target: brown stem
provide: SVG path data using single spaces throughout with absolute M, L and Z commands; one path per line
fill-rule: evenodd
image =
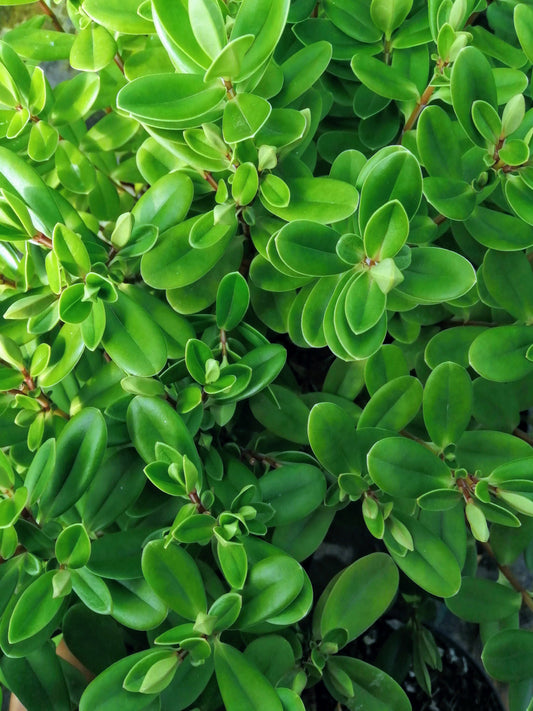
M 16 282 L 6 277 L 2 274 L 0 274 L 0 285 L 2 285 L 6 286 L 10 288 L 16 288 Z
M 230 100 L 236 97 L 236 93 L 230 80 L 223 80 L 223 83 L 226 89 L 227 95 Z
M 117 66 L 121 72 L 123 75 L 124 73 L 124 64 L 121 58 L 117 53 L 114 57 L 114 61 Z
M 317 2 L 314 7 L 311 13 L 310 17 L 312 18 L 316 18 L 318 17 L 319 3 L 320 2 Z
M 481 10 L 480 12 L 476 12 L 472 13 L 465 23 L 465 27 L 467 27 L 473 25 L 476 21 L 478 17 L 482 14 Z M 492 1 L 494 0 L 487 0 L 487 7 Z
M 422 111 L 428 103 L 434 92 L 436 87 L 430 84 L 426 88 L 422 94 L 410 116 L 408 118 L 402 130 L 398 143 L 401 144 L 405 133 L 413 128 Z
M 209 171 L 204 171 L 203 174 L 204 179 L 208 182 L 211 187 L 216 191 L 218 190 L 218 184 Z
M 46 247 L 52 250 L 53 246 L 53 243 L 51 239 L 46 237 L 41 231 L 32 237 L 32 242 Z
M 533 446 L 533 438 L 523 431 L 517 428 L 513 431 L 513 433 L 512 434 L 518 437 L 526 442 L 532 446 Z
M 29 396 L 31 392 L 37 389 L 35 382 L 30 374 L 24 366 L 21 371 L 24 378 L 24 384 L 21 385 L 19 390 L 13 389 L 6 391 L 10 394 L 14 395 L 23 394 Z M 45 395 L 41 393 L 42 394 L 33 398 L 40 404 L 43 411 L 46 412 L 50 412 L 66 420 L 70 419 L 69 415 L 61 409 L 54 406 L 51 402 Z
M 225 330 L 224 329 L 220 329 L 220 335 L 221 353 L 223 358 L 227 358 L 227 334 Z
M 530 594 L 521 584 L 516 578 L 508 566 L 499 563 L 489 543 L 481 542 L 481 545 L 487 553 L 495 562 L 501 572 L 511 584 L 515 590 L 521 594 L 523 602 L 529 609 L 533 611 L 533 599 Z
M 434 449 L 423 440 L 416 436 L 406 430 L 400 430 L 399 434 L 416 442 L 420 444 L 430 451 L 436 456 L 438 456 Z
M 241 450 L 242 455 L 246 458 L 249 464 L 253 466 L 259 461 L 265 464 L 274 468 L 279 468 L 283 465 L 280 462 L 271 457 L 262 454 L 255 451 L 246 449 Z
M 50 19 L 55 29 L 60 32 L 65 32 L 65 31 L 58 19 L 56 15 L 46 4 L 43 0 L 39 0 L 39 4 L 41 8 L 43 13 L 47 15 Z
M 433 222 L 437 225 L 439 225 L 446 221 L 447 219 L 448 218 L 441 214 L 437 214 L 433 219 Z
M 201 502 L 199 497 L 196 491 L 191 491 L 193 492 L 189 492 L 188 496 L 192 503 L 196 505 L 198 512 L 198 513 L 202 514 L 205 513 L 209 514 L 210 512 L 205 508 Z

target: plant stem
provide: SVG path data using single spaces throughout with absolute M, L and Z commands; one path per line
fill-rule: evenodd
M 121 58 L 117 53 L 114 57 L 114 61 L 117 66 L 121 72 L 123 75 L 124 73 L 124 64 Z
M 523 602 L 529 609 L 533 611 L 533 599 L 531 595 L 521 584 L 516 578 L 508 566 L 499 563 L 489 543 L 481 542 L 482 546 L 487 553 L 495 562 L 501 572 L 511 584 L 517 592 L 521 593 Z
M 58 19 L 56 15 L 46 4 L 43 0 L 39 0 L 39 4 L 44 14 L 46 14 L 50 19 L 56 30 L 60 32 L 65 32 L 65 31 Z
M 517 428 L 511 433 L 517 437 L 518 437 L 526 442 L 532 446 L 533 446 L 533 438 L 529 435 L 523 431 L 518 428 Z
M 2 285 L 6 286 L 10 288 L 16 288 L 16 282 L 6 277 L 2 274 L 0 274 L 0 285 Z
M 201 502 L 199 497 L 196 491 L 193 491 L 188 494 L 190 501 L 196 505 L 199 514 L 205 513 L 209 514 L 210 512 L 205 508 Z
M 280 462 L 271 457 L 262 454 L 255 451 L 246 449 L 241 450 L 242 455 L 246 458 L 249 464 L 253 466 L 259 461 L 265 464 L 274 468 L 279 468 L 283 465 Z
M 31 241 L 34 243 L 47 247 L 49 249 L 53 249 L 53 244 L 51 239 L 47 237 L 41 232 L 34 235 Z
M 218 184 L 209 171 L 204 171 L 203 173 L 203 177 L 216 192 L 218 189 Z
M 429 84 L 422 94 L 410 116 L 408 118 L 402 130 L 398 143 L 401 144 L 404 136 L 407 132 L 413 128 L 419 116 L 430 100 L 434 92 L 436 87 L 430 84 Z

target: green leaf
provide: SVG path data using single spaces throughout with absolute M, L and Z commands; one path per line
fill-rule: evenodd
M 198 613 L 206 611 L 206 598 L 203 582 L 196 564 L 191 556 L 183 548 L 172 543 L 166 547 L 164 540 L 153 540 L 144 547 L 142 558 L 142 566 L 143 574 L 148 583 L 161 599 L 173 610 L 186 619 L 195 620 Z
M 529 185 L 528 186 L 521 176 L 508 176 L 505 185 L 505 194 L 508 202 L 518 217 L 529 225 L 533 226 L 533 212 L 531 208 L 531 200 L 533 196 L 533 191 Z
M 399 555 L 389 543 L 391 537 L 386 531 L 384 541 L 391 556 L 401 570 L 417 584 L 432 595 L 446 598 L 455 595 L 461 584 L 461 571 L 455 555 L 450 548 L 441 538 L 441 534 L 435 535 L 431 530 L 415 519 L 395 512 L 395 516 L 407 527 L 413 539 L 414 545 L 414 551 L 409 551 L 404 555 Z
M 80 194 L 86 194 L 93 190 L 96 184 L 96 175 L 95 168 L 76 146 L 68 141 L 64 140 L 59 142 L 55 152 L 55 165 L 59 179 L 63 186 L 75 193 Z
M 345 34 L 360 42 L 367 43 L 371 43 L 376 42 L 381 39 L 381 32 L 373 23 L 370 14 L 370 2 L 363 0 L 325 0 L 324 8 L 327 17 Z
M 192 226 L 201 218 L 195 217 L 180 224 L 166 231 L 164 236 L 153 249 L 142 257 L 141 264 L 141 273 L 145 282 L 152 287 L 159 289 L 178 289 L 192 285 L 210 272 L 228 250 L 228 246 L 236 231 L 236 221 L 227 226 L 223 236 L 210 246 L 203 249 L 196 249 L 190 246 L 189 236 Z
M 104 581 L 99 577 L 90 572 L 87 568 L 83 567 L 71 571 L 72 588 L 83 604 L 95 613 L 103 615 L 107 615 L 112 612 L 113 602 L 108 587 Z
M 398 149 L 388 153 L 376 154 L 373 159 L 373 169 L 364 175 L 359 175 L 362 181 L 361 202 L 359 212 L 359 226 L 362 231 L 374 213 L 383 205 L 392 200 L 398 200 L 403 206 L 409 218 L 413 217 L 419 206 L 422 194 L 422 177 L 419 163 L 413 155 L 405 149 L 398 147 Z
M 398 437 L 388 437 L 377 442 L 371 449 L 368 455 L 368 467 L 370 475 L 379 488 L 389 494 L 402 498 L 416 498 L 432 490 L 451 487 L 453 483 L 451 472 L 447 465 L 427 448 L 415 441 Z
M 355 704 L 364 704 L 365 711 L 381 711 L 385 708 L 389 711 L 411 711 L 411 704 L 406 694 L 396 681 L 383 671 L 361 660 L 350 657 L 335 655 L 328 659 L 325 671 L 324 680 L 326 686 L 335 697 L 339 694 L 344 697 L 346 687 L 341 680 L 349 679 L 349 687 L 353 694 L 343 700 L 347 708 L 356 708 Z
M 526 224 L 516 217 L 505 213 L 480 206 L 465 223 L 465 227 L 473 238 L 485 247 L 501 251 L 516 251 L 524 249 L 533 245 L 533 227 Z
M 488 579 L 472 577 L 464 577 L 460 589 L 457 594 L 445 600 L 446 605 L 454 615 L 469 622 L 478 623 L 496 621 L 518 613 L 522 602 L 520 593 L 504 585 Z
M 145 462 L 150 463 L 156 459 L 155 449 L 158 442 L 169 443 L 183 455 L 187 456 L 195 465 L 199 469 L 201 469 L 201 463 L 192 437 L 181 417 L 169 403 L 161 399 L 148 397 L 137 396 L 130 403 L 127 413 L 127 426 L 133 444 Z
M 323 500 L 326 492 L 326 482 L 322 473 L 318 468 L 305 464 L 286 464 L 267 473 L 259 481 L 259 490 L 264 501 L 272 506 L 275 512 L 273 518 L 269 520 L 269 526 L 286 525 L 302 519 L 319 507 Z
M 372 271 L 365 271 L 354 278 L 347 290 L 345 296 L 344 310 L 347 322 L 354 334 L 363 334 L 378 323 L 384 314 L 386 303 L 386 297 L 379 285 L 372 277 Z
M 364 379 L 366 387 L 371 396 L 384 385 L 388 382 L 400 377 L 408 374 L 408 369 L 407 362 L 403 353 L 398 346 L 390 344 L 385 345 L 366 362 L 364 370 Z
M 48 642 L 37 650 L 20 659 L 7 657 L 3 657 L 0 667 L 2 675 L 9 688 L 24 706 L 28 708 L 44 704 L 59 711 L 69 711 L 71 705 L 67 685 L 58 655 L 52 642 Z
M 453 65 L 451 77 L 451 94 L 454 111 L 462 127 L 472 142 L 483 147 L 485 146 L 485 139 L 478 131 L 472 119 L 472 107 L 475 101 L 482 100 L 497 110 L 498 105 L 495 80 L 489 62 L 481 51 L 474 47 L 465 47 L 459 54 Z
M 257 169 L 253 163 L 247 162 L 239 165 L 233 178 L 231 194 L 236 203 L 240 205 L 247 205 L 253 201 L 258 191 L 259 183 Z
M 117 50 L 115 41 L 110 33 L 103 27 L 97 24 L 91 23 L 77 34 L 70 51 L 69 61 L 72 67 L 81 71 L 94 72 L 99 71 L 108 65 L 113 59 Z
M 60 565 L 64 565 L 70 568 L 79 568 L 86 565 L 91 554 L 91 543 L 88 535 L 82 524 L 75 523 L 70 525 L 61 532 L 56 541 L 55 550 L 56 557 Z
M 361 83 L 380 96 L 399 101 L 410 101 L 419 99 L 419 92 L 415 84 L 404 76 L 398 69 L 370 56 L 361 53 L 354 55 L 351 61 L 351 67 L 354 73 Z
M 142 576 L 141 562 L 142 544 L 149 534 L 149 529 L 142 528 L 132 530 L 109 533 L 102 537 L 97 538 L 92 544 L 88 566 L 89 570 L 100 577 L 115 579 L 136 579 Z
M 290 204 L 286 207 L 282 207 L 269 203 L 266 196 L 261 195 L 261 201 L 268 210 L 275 215 L 287 221 L 298 220 L 309 220 L 321 224 L 325 224 L 337 222 L 346 218 L 353 214 L 357 206 L 358 196 L 356 189 L 347 183 L 329 178 L 319 177 L 315 178 L 298 178 L 287 181 L 290 191 Z
M 332 229 L 308 220 L 296 220 L 282 227 L 275 238 L 276 249 L 283 262 L 291 269 L 303 275 L 316 276 L 326 276 L 341 273 L 347 270 L 347 264 L 337 256 L 336 247 L 339 237 L 338 233 Z
M 97 708 L 103 711 L 115 711 L 119 708 L 124 711 L 155 711 L 160 708 L 160 702 L 158 696 L 148 696 L 125 690 L 122 685 L 125 677 L 133 666 L 145 657 L 153 653 L 152 648 L 126 657 L 114 663 L 97 676 L 88 686 L 83 693 L 80 702 L 80 711 L 92 711 Z
M 66 424 L 57 440 L 55 468 L 40 499 L 41 512 L 48 517 L 59 516 L 79 500 L 92 481 L 102 461 L 107 446 L 107 427 L 101 412 L 95 408 L 87 407 L 76 415 Z
M 283 73 L 283 86 L 281 91 L 277 94 L 275 99 L 276 105 L 281 107 L 289 105 L 308 90 L 322 75 L 328 66 L 332 55 L 332 48 L 329 42 L 319 41 L 302 48 L 290 56 L 281 66 Z
M 250 296 L 248 286 L 246 281 L 239 272 L 230 272 L 224 276 L 219 285 L 217 293 L 216 308 L 216 315 L 217 327 L 221 329 L 230 330 L 236 328 L 245 315 L 249 305 Z
M 193 184 L 189 176 L 184 173 L 178 171 L 163 176 L 150 187 L 135 204 L 131 213 L 137 224 L 152 224 L 159 228 L 161 233 L 178 224 L 185 218 L 193 200 L 194 192 Z
M 470 263 L 458 253 L 436 247 L 419 247 L 411 251 L 412 257 L 409 266 L 402 272 L 404 279 L 396 288 L 397 292 L 413 299 L 420 303 L 438 303 L 455 299 L 467 293 L 475 283 L 476 279 L 475 271 Z
M 426 383 L 423 398 L 423 405 L 424 423 L 433 442 L 439 446 L 442 450 L 451 443 L 457 441 L 469 424 L 472 412 L 473 396 L 472 383 L 467 371 L 460 365 L 450 362 L 445 362 L 437 366 L 430 375 Z
M 453 128 L 453 124 L 446 112 L 440 106 L 427 106 L 420 116 L 417 126 L 417 145 L 421 160 L 430 176 L 456 178 L 461 177 L 461 153 L 458 140 Z
M 214 58 L 218 55 L 227 42 L 224 20 L 220 7 L 215 0 L 191 0 L 188 4 L 188 10 L 192 31 L 198 43 L 205 53 Z
M 241 72 L 235 79 L 241 81 L 250 77 L 272 54 L 282 34 L 287 18 L 290 4 L 288 0 L 242 0 L 230 36 L 231 42 L 240 36 L 254 35 L 254 41 L 242 59 Z
M 270 557 L 264 558 L 251 567 L 243 593 L 243 608 L 238 623 L 240 630 L 252 627 L 258 623 L 273 618 L 283 612 L 290 604 L 296 600 L 304 585 L 305 573 L 299 564 L 291 558 L 279 553 Z
M 385 38 L 389 40 L 393 31 L 401 26 L 409 13 L 413 4 L 412 0 L 394 0 L 391 2 L 388 0 L 372 0 L 370 7 L 370 15 L 375 26 L 385 34 Z
M 97 23 L 104 26 L 112 32 L 119 32 L 123 34 L 128 34 L 139 35 L 153 33 L 154 29 L 153 23 L 146 20 L 137 12 L 139 5 L 139 0 L 84 0 L 83 5 L 83 10 Z
M 137 78 L 121 89 L 117 95 L 117 104 L 118 108 L 145 124 L 156 127 L 180 129 L 199 126 L 204 122 L 220 116 L 222 112 L 222 101 L 226 90 L 218 83 L 205 84 L 200 75 L 176 74 L 154 74 Z
M 53 620 L 63 605 L 64 598 L 53 598 L 52 581 L 56 571 L 49 571 L 36 578 L 23 592 L 16 604 L 10 619 L 8 637 L 10 643 L 14 644 L 30 638 L 37 634 Z
M 521 46 L 529 61 L 533 63 L 533 9 L 524 3 L 520 3 L 515 6 L 514 13 L 514 22 L 515 30 Z
M 106 584 L 111 594 L 112 604 L 111 614 L 119 624 L 131 629 L 142 631 L 151 630 L 159 626 L 167 618 L 168 610 L 166 605 L 143 578 L 116 581 L 108 580 Z
M 469 360 L 472 367 L 484 378 L 498 382 L 506 382 L 518 380 L 530 374 L 533 370 L 533 363 L 525 357 L 533 341 L 531 330 L 528 326 L 510 325 L 487 329 L 475 338 L 469 350 Z
M 160 693 L 169 685 L 173 678 L 180 660 L 174 650 L 152 650 L 151 654 L 144 657 L 135 664 L 130 670 L 126 676 L 123 683 L 123 688 L 131 692 L 136 692 L 144 694 L 151 694 Z
M 440 213 L 449 219 L 462 221 L 468 219 L 472 214 L 476 206 L 476 193 L 471 185 L 465 181 L 446 177 L 430 177 L 424 178 L 423 185 L 424 194 L 431 205 Z
M 389 556 L 383 553 L 374 553 L 361 558 L 340 573 L 331 588 L 324 593 L 325 603 L 321 609 L 320 600 L 315 614 L 319 616 L 320 632 L 322 638 L 330 631 L 341 628 L 346 630 L 348 635 L 347 641 L 351 641 L 360 635 L 367 629 L 385 612 L 396 596 L 399 580 L 398 570 Z
M 167 359 L 167 351 L 166 342 L 161 330 L 146 311 L 138 304 L 123 293 L 119 291 L 117 301 L 105 303 L 106 318 L 105 329 L 102 339 L 102 344 L 115 363 L 129 374 L 146 377 L 154 375 L 164 367 Z
M 307 444 L 307 424 L 309 409 L 299 396 L 286 388 L 274 384 L 271 388 L 274 398 L 266 392 L 261 393 L 250 400 L 250 407 L 254 416 L 262 425 L 275 434 L 287 440 L 301 444 Z
M 242 66 L 246 53 L 250 47 L 254 40 L 254 35 L 248 34 L 237 38 L 229 42 L 214 59 L 205 74 L 204 81 L 210 81 L 218 77 L 222 78 L 228 81 L 234 80 L 241 74 Z
M 247 657 L 230 645 L 217 641 L 214 646 L 214 654 L 215 672 L 225 708 L 229 711 L 245 711 L 245 709 L 260 708 L 265 711 L 283 711 L 283 707 L 272 685 L 266 678 Z
M 495 145 L 499 142 L 502 131 L 502 122 L 498 113 L 495 108 L 485 101 L 477 100 L 472 104 L 472 118 L 475 126 L 479 133 L 490 143 Z
M 224 111 L 222 126 L 224 139 L 227 143 L 237 143 L 254 137 L 268 119 L 272 109 L 271 105 L 263 98 L 252 94 L 240 93 L 231 100 L 227 102 Z
M 360 461 L 353 445 L 355 435 L 355 422 L 350 420 L 345 411 L 336 404 L 326 402 L 316 404 L 312 409 L 309 416 L 308 427 L 309 441 L 314 454 L 322 465 L 330 472 L 336 475 L 343 473 L 352 472 L 358 473 L 360 469 Z
M 365 251 L 368 257 L 377 261 L 395 256 L 404 245 L 409 231 L 409 221 L 403 205 L 397 200 L 393 200 L 386 203 L 373 214 L 366 225 L 364 232 L 364 243 Z
M 55 100 L 50 118 L 54 125 L 63 125 L 72 123 L 86 116 L 90 110 L 97 98 L 100 87 L 100 79 L 98 74 L 79 74 L 70 80 L 59 84 L 55 91 Z
M 401 376 L 386 383 L 374 393 L 362 413 L 358 422 L 358 429 L 369 427 L 379 427 L 384 429 L 400 431 L 414 418 L 422 403 L 422 387 L 420 381 L 410 376 Z
M 245 583 L 248 570 L 248 562 L 245 549 L 242 543 L 232 541 L 228 541 L 218 538 L 217 543 L 217 554 L 221 570 L 228 584 L 234 589 L 241 590 Z
M 58 145 L 59 137 L 57 130 L 42 120 L 37 123 L 33 123 L 30 133 L 28 145 L 28 154 L 31 159 L 37 162 L 43 162 L 52 157 Z
M 528 259 L 522 252 L 503 252 L 488 250 L 485 255 L 483 263 L 483 278 L 486 286 L 492 298 L 502 307 L 518 320 L 528 323 L 533 320 L 533 276 Z
M 77 504 L 85 525 L 89 530 L 96 531 L 103 529 L 118 518 L 138 497 L 146 483 L 146 478 L 143 471 L 143 463 L 131 446 L 116 451 L 102 463 L 84 495 Z
M 482 661 L 488 673 L 494 678 L 500 681 L 509 683 L 531 678 L 533 674 L 533 633 L 528 630 L 510 629 L 499 632 L 491 637 L 486 644 L 482 653 Z

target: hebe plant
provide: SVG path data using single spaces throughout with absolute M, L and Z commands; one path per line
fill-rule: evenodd
M 452 614 L 480 625 L 486 670 L 509 685 L 511 711 L 532 708 L 533 632 L 519 628 L 519 609 L 533 600 L 507 567 L 522 553 L 533 568 L 533 451 L 521 414 L 533 404 L 533 195 L 531 66 L 533 62 L 533 3 L 507 0 L 319 0 L 68 0 L 55 9 L 40 1 L 41 13 L 4 34 L 0 47 L 0 487 L 0 676 L 30 711 L 181 711 L 296 711 L 317 707 L 311 697 L 322 683 L 336 708 L 405 711 L 410 707 L 394 657 L 412 661 L 418 682 L 431 694 L 430 668 L 439 668 L 439 653 L 427 623 L 429 601 L 443 599 Z M 357 559 L 331 580 L 309 581 L 307 562 L 346 508 L 356 537 L 365 525 L 371 545 L 357 547 Z M 355 657 L 349 644 L 383 616 L 396 598 L 408 609 L 402 634 L 392 632 L 379 668 Z M 68 58 L 76 74 L 52 88 L 40 64 Z M 497 581 L 477 575 L 477 551 L 493 556 L 500 570 Z M 91 675 L 90 683 L 54 652 L 63 642 Z

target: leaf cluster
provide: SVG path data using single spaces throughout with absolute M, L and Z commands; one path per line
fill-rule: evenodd
M 311 706 L 317 684 L 343 710 L 409 711 L 411 705 L 400 685 L 411 666 L 421 687 L 431 695 L 431 671 L 442 665 L 429 625 L 436 605 L 479 627 L 486 671 L 509 686 L 510 711 L 532 710 L 533 632 L 520 627 L 520 608 L 533 609 L 533 598 L 508 567 L 520 557 L 533 570 L 533 440 L 527 433 L 533 401 L 533 118 L 533 7 L 530 2 L 464 0 L 67 0 L 35 0 L 43 11 L 2 35 L 0 52 L 0 680 L 31 711 L 182 711 L 301 711 Z M 313 575 L 309 561 L 325 539 L 346 538 L 346 520 L 359 544 L 353 561 L 329 580 Z M 352 643 L 382 617 L 398 620 L 374 666 L 355 656 Z M 47 61 L 69 60 L 73 75 L 53 87 L 47 77 Z M 493 559 L 496 575 L 488 579 L 477 570 L 480 552 Z M 60 656 L 65 646 L 87 672 L 90 680 Z

